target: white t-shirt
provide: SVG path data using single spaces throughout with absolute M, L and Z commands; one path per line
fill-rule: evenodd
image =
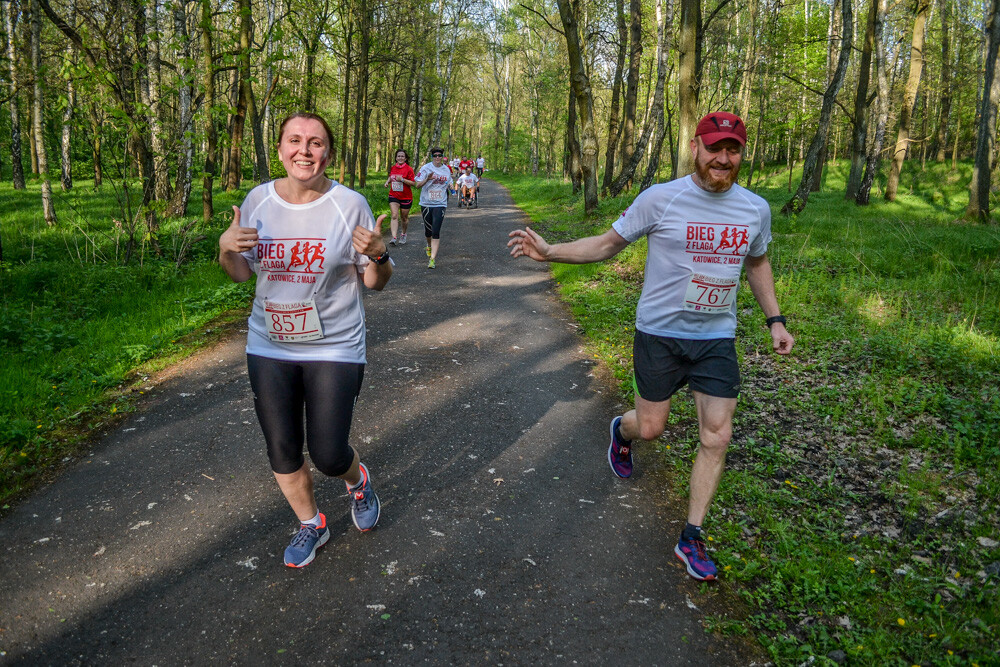
M 481 169 L 485 167 L 485 159 L 481 157 L 478 157 L 476 161 L 476 166 Z
M 764 199 L 735 184 L 725 193 L 708 192 L 696 185 L 690 175 L 668 183 L 654 185 L 639 195 L 612 227 L 629 243 L 647 235 L 648 248 L 643 289 L 637 308 L 636 329 L 651 335 L 698 340 L 736 337 L 736 294 L 745 257 L 764 255 L 771 240 L 771 218 L 769 205 Z
M 464 186 L 474 188 L 479 179 L 475 174 L 469 173 L 471 174 L 464 174 L 459 177 L 458 181 L 459 187 Z
M 315 201 L 305 204 L 291 204 L 276 194 L 273 181 L 256 187 L 248 194 L 241 207 L 241 225 L 258 229 L 258 246 L 243 254 L 256 276 L 256 291 L 248 327 L 247 353 L 274 359 L 293 361 L 334 361 L 366 364 L 365 318 L 361 292 L 362 284 L 361 275 L 371 259 L 356 252 L 352 245 L 353 229 L 358 226 L 374 231 L 375 223 L 371 210 L 364 196 L 334 181 L 329 191 Z M 303 302 L 314 299 L 322 331 L 322 338 L 296 343 L 269 340 L 264 300 L 283 304 Z
M 431 161 L 420 167 L 416 177 L 418 183 L 422 181 L 429 176 L 429 180 L 421 188 L 419 203 L 420 207 L 447 207 L 447 189 L 451 179 L 451 173 L 448 167 L 443 164 L 439 167 L 435 167 Z

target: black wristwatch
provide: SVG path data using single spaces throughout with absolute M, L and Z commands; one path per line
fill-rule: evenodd
M 766 325 L 770 328 L 773 324 L 781 322 L 784 325 L 786 322 L 786 318 L 782 315 L 776 315 L 766 319 Z
M 389 254 L 388 250 L 384 250 L 382 254 L 381 254 L 376 257 L 370 257 L 370 259 L 378 265 L 385 264 L 389 259 Z

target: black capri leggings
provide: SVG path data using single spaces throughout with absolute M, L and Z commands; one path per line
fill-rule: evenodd
M 421 214 L 424 226 L 425 236 L 429 238 L 440 239 L 440 233 L 443 222 L 446 209 L 445 207 L 421 207 Z
M 303 444 L 307 439 L 310 458 L 318 470 L 327 476 L 338 476 L 348 472 L 355 453 L 348 443 L 354 407 L 362 385 L 365 364 L 320 361 L 290 362 L 247 354 L 249 377 L 254 396 L 255 409 L 266 441 L 268 458 L 273 471 L 282 475 L 297 472 L 304 465 Z

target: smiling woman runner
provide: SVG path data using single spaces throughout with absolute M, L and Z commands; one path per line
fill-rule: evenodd
M 406 244 L 409 211 L 412 205 L 412 192 L 410 187 L 415 184 L 415 175 L 413 169 L 408 163 L 409 157 L 406 150 L 399 148 L 395 154 L 395 163 L 389 168 L 389 174 L 384 186 L 391 190 L 388 198 L 391 214 L 390 226 L 391 230 L 391 245 L 395 245 L 397 241 L 402 245 Z
M 219 262 L 233 281 L 244 282 L 256 274 L 256 291 L 248 326 L 247 359 L 256 412 L 263 432 L 271 467 L 282 493 L 300 521 L 300 529 L 284 552 L 284 563 L 291 567 L 307 566 L 330 536 L 325 517 L 318 509 L 313 488 L 313 475 L 303 458 L 303 444 L 307 440 L 311 461 L 322 474 L 343 478 L 349 490 L 353 522 L 361 532 L 375 527 L 381 510 L 366 467 L 348 441 L 355 402 L 360 391 L 366 362 L 365 319 L 360 285 L 380 291 L 392 275 L 392 265 L 379 231 L 384 215 L 376 221 L 364 197 L 324 175 L 331 158 L 332 132 L 322 116 L 295 112 L 280 124 L 278 154 L 288 176 L 254 188 L 235 212 L 232 224 L 221 236 Z

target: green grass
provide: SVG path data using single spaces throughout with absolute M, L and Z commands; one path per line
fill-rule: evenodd
M 184 356 L 212 337 L 212 328 L 229 320 L 245 318 L 252 296 L 252 283 L 233 284 L 217 265 L 218 237 L 231 221 L 230 206 L 241 202 L 247 190 L 214 193 L 215 218 L 207 225 L 200 222 L 200 189 L 193 191 L 188 217 L 164 221 L 158 237 L 162 254 L 156 255 L 140 229 L 135 237 L 137 245 L 126 264 L 127 228 L 121 185 L 108 182 L 96 193 L 91 182 L 77 181 L 70 193 L 54 192 L 59 224 L 50 228 L 42 220 L 40 186 L 36 181 L 25 191 L 14 191 L 10 183 L 0 183 L 0 233 L 4 255 L 0 270 L 0 503 L 25 490 L 46 469 L 74 451 L 78 445 L 131 407 L 131 382 Z M 385 193 L 372 185 L 364 191 L 371 198 L 377 191 L 383 202 Z M 188 222 L 197 222 L 190 230 L 183 230 Z
M 700 589 L 711 597 L 735 590 L 749 609 L 742 620 L 715 617 L 709 625 L 722 631 L 753 631 L 777 664 L 801 664 L 811 656 L 830 665 L 829 653 L 843 650 L 850 664 L 1000 664 L 996 648 L 1000 642 L 1000 548 L 983 546 L 978 538 L 1000 541 L 1000 390 L 1000 228 L 963 221 L 969 164 L 956 171 L 929 163 L 926 173 L 907 164 L 898 202 L 886 203 L 873 191 L 872 204 L 864 209 L 842 200 L 846 163 L 838 162 L 827 169 L 825 191 L 813 194 L 804 213 L 788 219 L 777 212 L 788 198 L 786 170 L 766 170 L 758 191 L 772 204 L 774 239 L 770 251 L 779 299 L 797 344 L 790 359 L 771 354 L 762 315 L 748 289 L 740 290 L 738 344 L 745 381 L 726 472 L 707 525 L 716 561 L 725 574 L 719 586 Z M 552 265 L 554 277 L 594 348 L 616 374 L 624 398 L 631 399 L 631 327 L 642 281 L 646 245 L 639 241 L 609 262 L 584 266 Z M 511 176 L 501 178 L 547 240 L 565 240 L 604 231 L 636 193 L 601 202 L 598 214 L 587 219 L 567 183 Z M 677 396 L 666 435 L 653 446 L 672 471 L 675 487 L 684 493 L 697 443 L 693 402 L 686 391 Z

